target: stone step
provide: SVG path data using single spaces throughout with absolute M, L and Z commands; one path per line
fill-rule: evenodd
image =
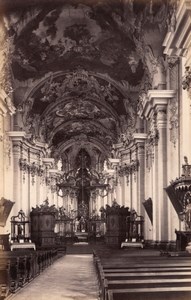
M 84 242 L 77 242 L 72 245 L 68 245 L 67 247 L 66 254 L 92 254 L 93 252 L 92 247 L 88 244 L 90 243 Z

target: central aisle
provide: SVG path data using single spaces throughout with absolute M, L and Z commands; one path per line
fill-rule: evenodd
M 96 274 L 94 267 L 92 255 L 88 254 L 77 254 L 75 255 L 66 255 L 62 258 L 58 259 L 54 264 L 47 269 L 38 277 L 28 285 L 11 298 L 15 300 L 55 300 L 59 299 L 64 300 L 98 300 L 98 288 Z

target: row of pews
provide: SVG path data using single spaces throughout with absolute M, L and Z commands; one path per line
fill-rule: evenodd
M 94 253 L 94 260 L 98 277 L 100 293 L 100 298 L 103 300 L 146 300 L 150 299 L 155 300 L 160 300 L 164 299 L 173 300 L 186 300 L 191 299 L 191 257 L 172 257 L 150 256 L 128 256 L 120 255 L 103 257 Z
M 23 287 L 37 276 L 46 268 L 49 266 L 59 257 L 57 249 L 49 249 L 51 250 L 25 251 L 1 251 L 0 254 L 0 300 L 5 299 L 9 294 L 14 293 L 19 289 Z

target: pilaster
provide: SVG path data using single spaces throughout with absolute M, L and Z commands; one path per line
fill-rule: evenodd
M 11 119 L 16 110 L 13 104 L 11 99 L 5 91 L 1 88 L 0 91 L 0 179 L 1 177 L 0 186 L 0 196 L 7 197 L 12 197 L 12 192 L 9 185 L 9 187 L 8 191 L 6 187 L 7 181 L 11 184 L 11 178 L 7 178 L 10 176 L 9 171 L 11 155 L 10 151 L 11 153 L 10 145 L 6 131 L 9 131 L 11 127 Z M 0 77 L 4 75 L 1 73 Z M 0 79 L 0 84 L 1 82 L 1 78 Z M 13 199 L 10 200 L 14 201 Z
M 136 146 L 137 152 L 137 159 L 139 163 L 139 168 L 137 172 L 137 211 L 139 215 L 145 215 L 145 213 L 143 207 L 142 202 L 145 198 L 145 143 L 147 136 L 147 134 L 143 133 L 135 133 L 134 136 L 134 141 Z
M 174 91 L 170 90 L 165 90 L 161 91 L 155 90 L 150 90 L 148 93 L 148 101 L 145 112 L 148 119 L 154 116 L 156 125 L 157 135 L 157 139 L 154 146 L 154 150 L 153 154 L 154 156 L 152 169 L 153 167 L 153 189 L 151 198 L 153 199 L 153 239 L 160 242 L 163 241 L 168 241 L 168 224 L 169 220 L 168 215 L 168 199 L 164 189 L 168 185 L 167 178 L 167 110 L 168 104 L 170 100 L 174 95 Z
M 45 190 L 46 198 L 50 199 L 51 201 L 51 181 L 50 174 L 49 170 L 53 168 L 54 164 L 54 159 L 52 158 L 43 158 L 42 160 L 43 164 L 45 167 Z
M 22 144 L 24 139 L 26 135 L 25 132 L 9 132 L 8 135 L 10 138 L 12 142 L 13 165 L 13 191 L 14 199 L 15 204 L 13 208 L 14 212 L 13 214 L 17 215 L 18 211 L 20 211 L 20 209 L 24 209 L 22 207 L 22 176 L 19 163 L 21 157 L 22 149 Z

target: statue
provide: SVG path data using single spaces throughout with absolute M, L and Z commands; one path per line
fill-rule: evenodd
M 184 161 L 187 166 L 188 164 L 188 160 L 187 156 L 184 156 Z
M 80 230 L 79 225 L 80 223 L 78 217 L 76 217 L 74 225 L 74 230 L 75 232 L 79 232 Z
M 186 206 L 185 213 L 185 220 L 187 227 L 188 230 L 191 230 L 191 203 L 190 203 Z

